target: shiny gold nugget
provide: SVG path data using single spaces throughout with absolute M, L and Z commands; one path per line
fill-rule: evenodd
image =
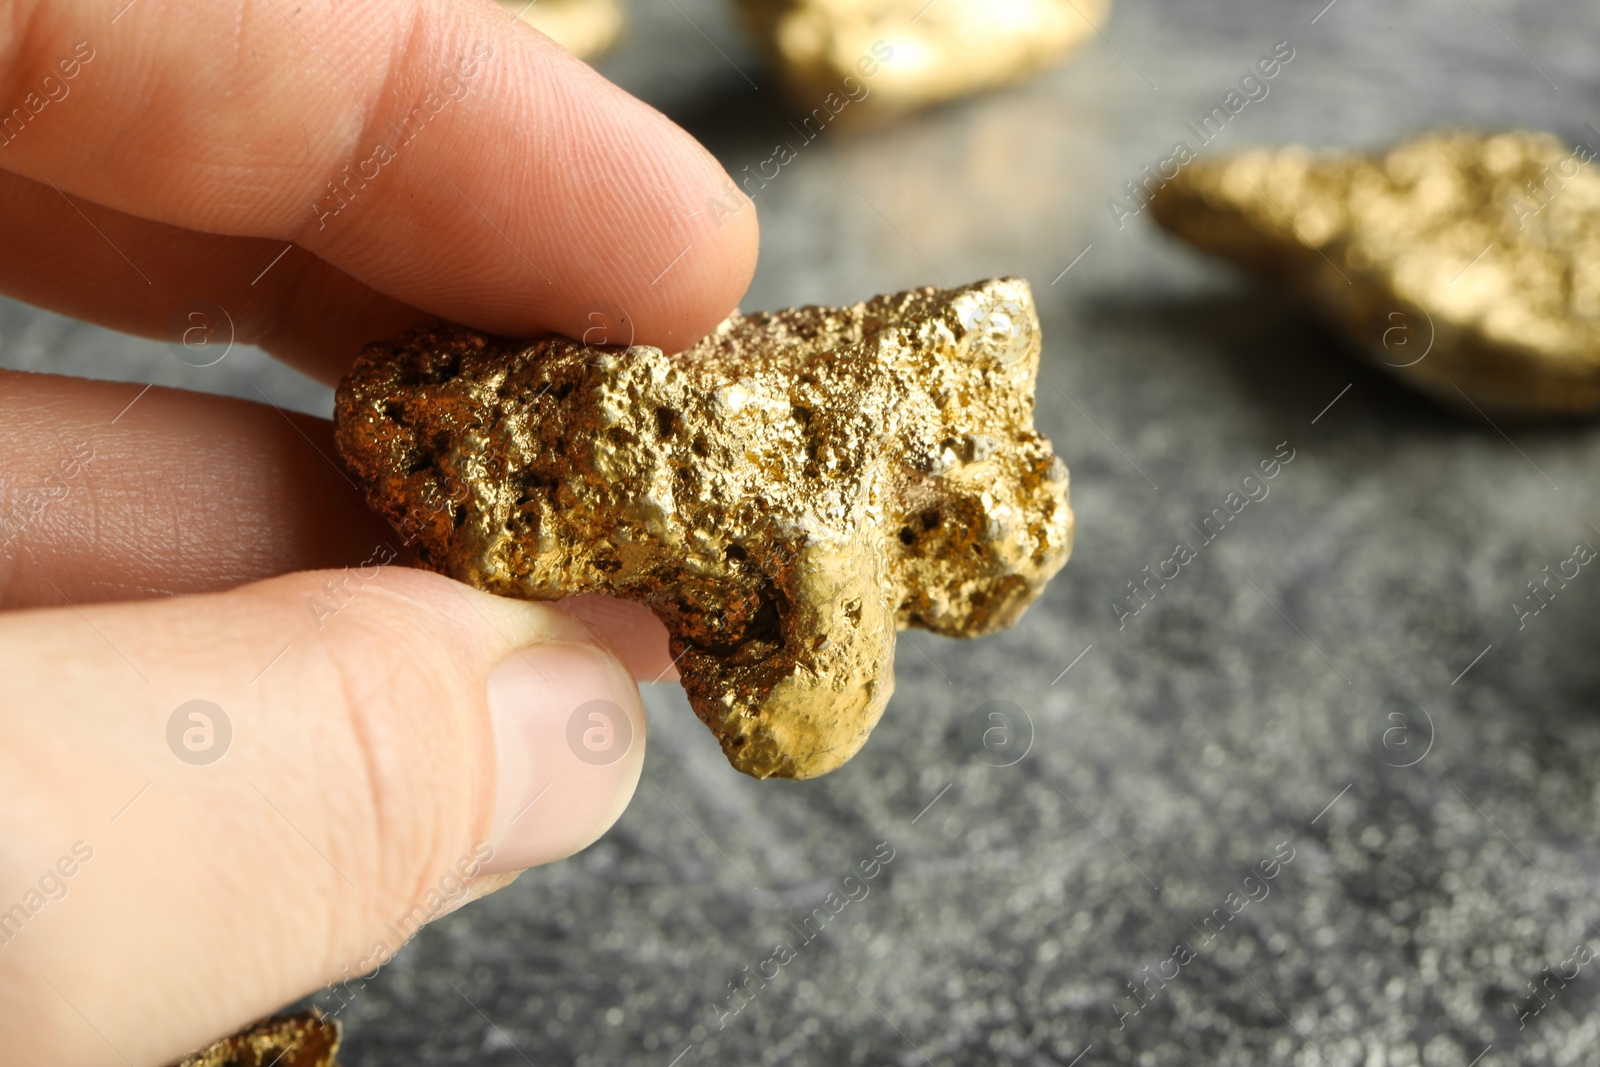
M 502 7 L 550 37 L 580 59 L 591 60 L 606 52 L 620 39 L 626 24 L 626 16 L 620 0 L 498 0 Z
M 325 1020 L 313 1011 L 264 1020 L 185 1059 L 177 1067 L 337 1067 L 336 1056 L 341 1038 L 341 1031 L 337 1020 Z
M 369 346 L 337 391 L 337 445 L 377 511 L 401 529 L 416 531 L 425 565 L 490 592 L 538 600 L 593 590 L 643 602 L 664 621 L 689 700 L 736 768 L 750 775 L 808 778 L 836 768 L 861 747 L 893 690 L 892 657 L 897 628 L 913 625 L 951 636 L 976 636 L 1009 627 L 1068 558 L 1073 530 L 1065 467 L 1031 421 L 1041 338 L 1029 288 L 1021 279 L 999 279 L 950 290 L 920 289 L 841 309 L 808 308 L 730 318 L 706 339 L 676 357 L 652 347 L 592 348 L 561 338 L 514 343 L 448 324 L 424 326 L 395 342 Z
M 1549 134 L 1516 131 L 1489 135 L 1444 132 L 1405 143 L 1379 156 L 1291 148 L 1251 151 L 1225 160 L 1193 162 L 1156 192 L 1150 206 L 1160 225 L 1198 247 L 1221 256 L 1309 303 L 1369 352 L 1374 362 L 1449 406 L 1524 415 L 1588 413 L 1600 408 L 1600 177 L 1591 164 L 1597 154 L 1586 145 L 1568 146 Z
M 823 108 L 825 114 L 847 110 L 828 103 L 830 97 L 848 104 L 847 120 L 897 113 L 1006 85 L 1026 78 L 1066 57 L 1096 30 L 1109 14 L 1109 0 L 874 0 L 737 0 L 738 8 L 785 81 L 795 102 L 804 109 Z

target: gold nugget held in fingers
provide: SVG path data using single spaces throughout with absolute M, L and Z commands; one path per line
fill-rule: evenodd
M 263 1020 L 233 1036 L 222 1040 L 182 1061 L 177 1067 L 338 1067 L 336 1057 L 341 1039 L 341 1029 L 337 1020 L 326 1020 L 313 1010 L 288 1016 Z
M 1298 148 L 1250 151 L 1227 159 L 1193 161 L 1155 192 L 1149 206 L 1161 226 L 1192 244 L 1233 262 L 1312 306 L 1360 344 L 1375 363 L 1441 402 L 1463 410 L 1525 415 L 1590 413 L 1600 408 L 1600 176 L 1592 165 L 1597 153 L 1585 144 L 1567 145 L 1549 134 L 1515 131 L 1486 135 L 1458 132 L 1428 135 L 1375 156 Z
M 393 342 L 368 346 L 337 392 L 337 446 L 376 510 L 399 529 L 414 532 L 426 566 L 489 592 L 536 600 L 597 591 L 646 603 L 666 625 L 688 699 L 737 769 L 756 777 L 810 778 L 838 767 L 862 746 L 890 696 L 896 630 L 912 625 L 957 638 L 991 633 L 1011 625 L 1069 557 L 1073 528 L 1067 469 L 1032 423 L 1041 334 L 1027 282 L 1002 278 L 949 290 L 919 289 L 840 309 L 811 307 L 728 318 L 713 334 L 676 357 L 649 346 L 599 348 L 560 338 L 511 342 L 450 324 L 428 324 Z
M 836 115 L 846 122 L 899 113 L 1018 82 L 1061 60 L 1096 32 L 1109 13 L 1108 0 L 877 0 L 736 0 L 736 6 L 785 82 L 792 99 L 803 109 L 821 108 L 816 117 L 824 126 Z

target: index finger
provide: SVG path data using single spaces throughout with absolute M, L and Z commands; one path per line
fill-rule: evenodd
M 0 0 L 0 109 L 0 166 L 129 214 L 209 233 L 270 237 L 300 245 L 376 289 L 423 310 L 505 335 L 574 330 L 597 303 L 628 317 L 633 340 L 676 350 L 705 334 L 733 308 L 753 273 L 757 233 L 754 210 L 711 156 L 686 133 L 487 0 L 385 0 L 332 4 L 247 0 L 197 7 L 174 0 Z

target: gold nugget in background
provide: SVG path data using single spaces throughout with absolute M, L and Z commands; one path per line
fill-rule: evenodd
M 338 1067 L 336 1056 L 341 1040 L 341 1030 L 337 1020 L 326 1020 L 313 1011 L 264 1020 L 185 1059 L 175 1067 Z
M 1588 413 L 1600 408 L 1600 181 L 1593 149 L 1538 132 L 1513 131 L 1487 135 L 1453 132 L 1424 136 L 1376 156 L 1292 148 L 1253 151 L 1218 161 L 1192 161 L 1155 193 L 1149 207 L 1162 227 L 1307 302 L 1353 338 L 1379 365 L 1449 406 L 1522 415 Z
M 844 308 L 806 308 L 734 317 L 678 357 L 652 347 L 598 348 L 559 338 L 516 343 L 445 323 L 426 324 L 397 341 L 368 346 L 336 393 L 337 444 L 373 508 L 400 529 L 415 533 L 426 566 L 490 592 L 534 600 L 597 591 L 645 603 L 663 620 L 689 701 L 737 769 L 756 777 L 810 778 L 840 766 L 863 745 L 892 692 L 895 631 L 911 625 L 958 638 L 991 633 L 1011 625 L 1068 559 L 1073 529 L 1066 468 L 1032 424 L 1041 334 L 1027 282 L 1000 278 L 951 290 L 919 289 Z
M 847 121 L 895 114 L 1019 81 L 1061 60 L 1092 34 L 1108 15 L 1109 0 L 736 0 L 737 6 L 801 108 L 827 107 L 828 97 L 851 99 Z
M 582 60 L 592 60 L 611 48 L 620 38 L 625 28 L 626 16 L 620 0 L 499 0 L 501 6 L 553 39 Z

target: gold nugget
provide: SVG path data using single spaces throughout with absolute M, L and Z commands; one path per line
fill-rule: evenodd
M 326 1020 L 313 1010 L 288 1016 L 264 1020 L 185 1059 L 176 1067 L 337 1067 L 336 1056 L 341 1041 L 341 1030 L 337 1020 Z
M 366 350 L 337 390 L 337 446 L 376 510 L 400 529 L 415 533 L 426 566 L 493 593 L 537 600 L 594 590 L 646 603 L 665 623 L 689 700 L 736 768 L 755 777 L 810 778 L 840 766 L 861 747 L 892 692 L 895 630 L 909 625 L 964 638 L 1010 626 L 1068 558 L 1073 530 L 1066 469 L 1031 421 L 1041 337 L 1029 287 L 1019 279 L 999 279 L 950 290 L 920 289 L 841 309 L 815 307 L 729 318 L 709 337 L 676 357 L 652 347 L 595 348 L 560 338 L 514 343 L 449 324 L 434 324 Z
M 501 6 L 554 40 L 580 59 L 592 60 L 610 49 L 620 38 L 625 28 L 626 16 L 620 0 L 499 0 Z
M 1150 206 L 1160 225 L 1198 247 L 1221 256 L 1309 303 L 1355 340 L 1381 366 L 1430 396 L 1460 409 L 1523 415 L 1588 413 L 1600 408 L 1600 178 L 1590 165 L 1597 154 L 1585 144 L 1569 146 L 1549 134 L 1515 131 L 1488 135 L 1455 132 L 1425 136 L 1375 157 L 1341 152 L 1318 154 L 1296 147 L 1191 163 L 1155 193 Z
M 823 108 L 829 122 L 835 114 L 847 121 L 899 113 L 1023 80 L 1071 53 L 1103 23 L 1109 11 L 1109 0 L 862 0 L 737 0 L 737 6 L 783 79 L 794 101 L 803 109 Z

